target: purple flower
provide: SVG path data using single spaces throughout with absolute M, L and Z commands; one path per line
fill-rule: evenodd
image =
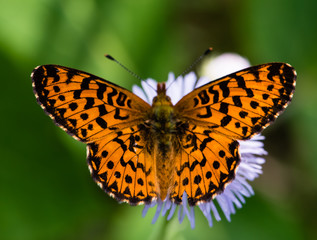
M 228 221 L 231 220 L 230 216 L 235 213 L 237 208 L 241 208 L 243 203 L 245 203 L 245 197 L 249 197 L 254 194 L 253 190 L 248 181 L 252 181 L 262 173 L 262 165 L 266 161 L 262 156 L 267 154 L 263 147 L 263 142 L 264 136 L 258 135 L 249 140 L 243 141 L 239 141 L 240 147 L 241 162 L 237 170 L 235 179 L 230 183 L 226 187 L 222 193 L 218 195 L 212 200 L 204 203 L 200 203 L 196 206 L 189 206 L 186 192 L 183 193 L 182 201 L 182 205 L 178 205 L 171 202 L 168 197 L 163 201 L 159 198 L 151 203 L 144 206 L 142 215 L 145 216 L 149 208 L 156 206 L 156 211 L 152 223 L 155 223 L 161 213 L 162 216 L 167 215 L 167 220 L 171 219 L 175 212 L 178 211 L 178 217 L 180 224 L 184 219 L 186 215 L 189 220 L 191 227 L 195 228 L 195 221 L 194 208 L 198 207 L 202 212 L 206 218 L 211 227 L 213 223 L 213 218 L 217 221 L 221 220 L 219 210 L 221 210 Z M 168 74 L 167 89 L 167 95 L 171 97 L 173 104 L 176 104 L 182 97 L 190 92 L 195 88 L 201 86 L 210 81 L 238 70 L 249 66 L 249 62 L 237 54 L 227 53 L 219 56 L 208 61 L 203 65 L 201 75 L 205 76 L 197 79 L 196 75 L 192 72 L 184 76 L 179 76 L 176 80 L 173 73 Z M 133 86 L 133 92 L 144 100 L 151 104 L 153 97 L 156 96 L 156 90 L 157 84 L 155 80 L 147 78 L 146 82 L 141 82 L 143 89 L 137 86 Z

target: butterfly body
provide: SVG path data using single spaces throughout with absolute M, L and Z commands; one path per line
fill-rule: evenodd
M 87 162 L 93 178 L 100 187 L 117 200 L 127 202 L 133 205 L 147 203 L 159 198 L 163 200 L 167 197 L 177 204 L 182 204 L 182 196 L 186 191 L 189 205 L 196 205 L 203 201 L 209 201 L 224 190 L 225 186 L 233 180 L 240 161 L 239 146 L 238 140 L 245 140 L 260 132 L 267 126 L 274 121 L 290 102 L 295 88 L 296 72 L 290 65 L 282 63 L 269 63 L 248 68 L 216 80 L 192 91 L 174 105 L 166 93 L 165 84 L 158 84 L 157 95 L 150 105 L 126 89 L 91 74 L 71 68 L 55 65 L 45 65 L 37 67 L 32 74 L 34 92 L 38 102 L 55 123 L 75 138 L 87 144 Z
M 177 135 L 178 131 L 176 127 L 176 122 L 177 120 L 175 114 L 174 107 L 169 96 L 166 95 L 165 83 L 159 83 L 157 87 L 157 96 L 153 99 L 151 108 L 146 117 L 145 124 L 138 126 L 141 130 L 140 134 L 143 138 L 145 143 L 145 149 L 149 155 L 153 155 L 153 168 L 154 168 L 157 185 L 156 191 L 158 196 L 163 200 L 166 198 L 170 188 L 170 183 L 173 179 L 175 164 L 175 155 L 177 155 L 178 148 Z

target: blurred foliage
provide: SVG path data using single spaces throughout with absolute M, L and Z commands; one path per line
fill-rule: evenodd
M 317 67 L 317 32 L 316 1 L 302 0 L 257 1 L 249 0 L 236 1 L 232 0 L 220 1 L 201 0 L 195 1 L 140 0 L 94 1 L 76 0 L 14 0 L 0 2 L 0 51 L 1 85 L 0 105 L 1 111 L 0 230 L 0 239 L 195 239 L 316 239 L 317 191 L 317 93 L 316 71 Z M 166 80 L 169 70 L 179 74 L 211 45 L 218 53 L 232 51 L 247 57 L 254 64 L 275 61 L 290 62 L 298 72 L 297 87 L 293 103 L 274 125 L 263 132 L 266 137 L 266 148 L 269 152 L 262 176 L 253 183 L 256 195 L 248 199 L 244 207 L 233 216 L 231 224 L 225 220 L 216 223 L 210 228 L 200 211 L 196 211 L 196 228 L 192 231 L 187 220 L 179 224 L 176 216 L 169 222 L 161 217 L 155 225 L 151 224 L 154 208 L 145 218 L 141 218 L 142 207 L 131 207 L 126 204 L 119 204 L 100 190 L 90 177 L 85 161 L 85 145 L 75 141 L 52 123 L 35 101 L 29 75 L 35 66 L 52 63 L 81 69 L 110 80 L 129 89 L 139 82 L 117 65 L 102 56 L 109 53 L 144 78 L 151 77 L 161 81 Z

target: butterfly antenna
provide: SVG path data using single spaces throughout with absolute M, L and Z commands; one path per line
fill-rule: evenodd
M 156 89 L 145 81 L 143 81 L 141 77 L 129 69 L 117 60 L 110 55 L 108 54 L 106 54 L 105 57 L 115 62 L 124 69 L 130 74 L 139 80 L 144 82 L 151 88 L 155 91 L 156 91 Z
M 203 58 L 213 51 L 213 48 L 209 47 L 211 48 L 209 48 L 201 55 L 187 68 L 179 75 L 178 76 L 176 79 L 180 76 L 183 76 L 191 71 Z M 166 88 L 168 89 L 175 81 L 174 81 Z M 195 84 L 196 86 L 196 83 Z

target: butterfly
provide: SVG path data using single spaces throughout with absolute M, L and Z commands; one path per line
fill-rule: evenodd
M 223 191 L 227 184 L 233 180 L 240 161 L 239 146 L 238 140 L 246 140 L 259 133 L 266 127 L 272 123 L 291 101 L 295 89 L 296 71 L 287 63 L 268 63 L 249 68 L 233 73 L 195 89 L 173 105 L 169 96 L 167 96 L 165 83 L 157 83 L 157 94 L 150 105 L 135 94 L 115 84 L 86 72 L 58 65 L 44 65 L 36 67 L 31 75 L 34 93 L 39 104 L 54 121 L 60 127 L 74 138 L 87 144 L 87 160 L 92 177 L 97 184 L 112 197 L 121 202 L 126 202 L 132 205 L 147 204 L 155 200 L 169 198 L 173 203 L 182 204 L 182 195 L 186 192 L 190 207 L 211 200 Z

